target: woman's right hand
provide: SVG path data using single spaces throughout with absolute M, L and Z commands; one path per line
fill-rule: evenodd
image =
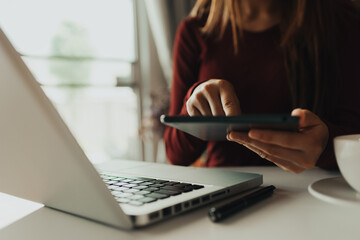
M 203 83 L 202 83 L 195 88 L 191 96 L 186 103 L 187 111 L 190 116 L 223 116 L 240 115 L 241 111 L 239 101 L 234 89 L 231 83 L 225 80 L 219 79 L 211 79 Z

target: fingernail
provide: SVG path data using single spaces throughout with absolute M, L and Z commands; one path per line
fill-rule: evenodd
M 226 137 L 228 141 L 232 141 L 231 136 L 230 138 L 230 133 L 226 135 Z

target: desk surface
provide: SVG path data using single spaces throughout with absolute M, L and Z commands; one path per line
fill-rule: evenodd
M 286 172 L 276 167 L 244 167 L 234 169 L 238 171 L 255 172 L 264 174 L 264 184 L 268 185 L 272 184 L 277 187 L 275 194 L 270 198 L 218 224 L 212 223 L 207 217 L 208 207 L 204 207 L 143 229 L 132 231 L 123 231 L 109 227 L 64 213 L 44 207 L 38 204 L 0 193 L 0 239 L 105 239 L 109 240 L 114 239 L 154 239 L 158 240 L 165 239 L 217 239 L 262 239 L 328 239 L 360 239 L 360 232 L 356 231 L 360 228 L 360 208 L 337 206 L 314 198 L 307 191 L 308 185 L 317 180 L 325 178 L 339 176 L 339 173 L 315 169 L 310 170 L 298 175 Z

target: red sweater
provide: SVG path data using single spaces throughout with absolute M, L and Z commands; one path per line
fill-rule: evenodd
M 240 102 L 241 109 L 244 114 L 257 113 L 290 113 L 292 109 L 292 103 L 282 51 L 279 46 L 280 40 L 280 29 L 276 26 L 259 33 L 244 31 L 244 38 L 239 47 L 239 53 L 235 56 L 230 29 L 226 31 L 224 37 L 221 41 L 216 41 L 210 37 L 206 38 L 199 31 L 204 21 L 189 18 L 181 23 L 176 36 L 174 47 L 174 55 L 173 76 L 169 115 L 187 115 L 186 103 L 194 88 L 202 82 L 212 79 L 225 79 L 233 84 Z M 333 136 L 356 133 L 360 133 L 360 38 L 359 27 L 353 27 L 348 35 L 344 35 L 344 41 L 341 45 L 342 58 L 339 62 L 344 73 L 339 92 L 339 106 L 335 119 L 323 119 L 329 128 L 330 138 L 326 149 L 318 161 L 317 165 L 324 168 L 337 168 L 332 143 Z M 269 165 L 273 165 L 246 148 L 234 142 L 222 141 L 211 141 L 207 142 L 170 127 L 167 127 L 164 134 L 167 156 L 171 163 L 179 165 L 191 165 L 206 149 L 208 158 L 207 166 Z

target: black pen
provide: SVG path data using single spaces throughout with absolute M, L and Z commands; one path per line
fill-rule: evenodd
M 214 222 L 218 222 L 233 214 L 250 206 L 272 195 L 275 189 L 274 185 L 269 185 L 271 186 L 264 187 L 240 198 L 225 204 L 221 206 L 215 207 L 213 207 L 210 209 L 208 214 L 210 219 Z

